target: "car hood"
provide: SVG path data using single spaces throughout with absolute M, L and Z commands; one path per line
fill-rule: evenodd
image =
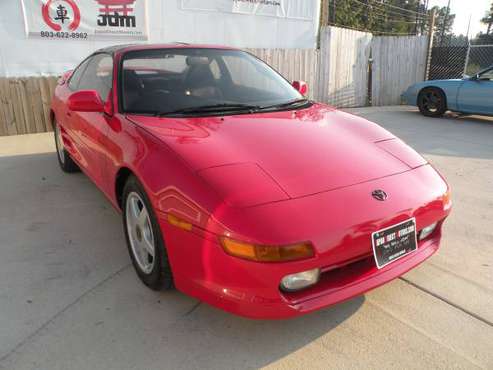
M 319 104 L 315 104 L 309 108 L 295 112 L 291 111 L 249 114 L 220 117 L 176 118 L 160 118 L 140 116 L 128 116 L 129 119 L 156 136 L 183 158 L 193 169 L 216 189 L 233 206 L 249 206 L 309 195 L 401 173 L 425 164 L 425 160 L 405 144 L 383 128 L 362 118 Z

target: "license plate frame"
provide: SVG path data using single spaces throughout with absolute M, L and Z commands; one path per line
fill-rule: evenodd
M 418 250 L 416 223 L 415 217 L 376 231 L 372 233 L 371 238 L 373 253 L 377 268 L 380 269 Z

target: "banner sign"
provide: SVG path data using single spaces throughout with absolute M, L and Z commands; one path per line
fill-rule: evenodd
M 29 37 L 40 37 L 50 39 L 92 40 L 99 39 L 105 40 L 112 39 L 119 39 L 148 40 L 146 0 L 22 0 L 26 30 Z
M 241 14 L 263 16 L 268 16 L 282 18 L 305 20 L 313 20 L 315 16 L 313 0 L 181 0 L 183 10 L 191 10 L 216 11 L 237 14 Z

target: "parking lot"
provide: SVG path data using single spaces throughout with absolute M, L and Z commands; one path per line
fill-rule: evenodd
M 119 215 L 90 181 L 83 174 L 65 175 L 57 166 L 52 134 L 0 137 L 0 369 L 164 369 L 321 368 L 493 368 L 493 119 L 476 116 L 436 119 L 424 118 L 412 107 L 357 108 L 351 111 L 380 124 L 407 142 L 433 163 L 451 184 L 454 209 L 445 226 L 441 250 L 423 265 L 400 278 L 363 296 L 306 316 L 286 321 L 253 321 L 225 313 L 175 291 L 154 293 L 143 286 L 134 273 L 125 244 Z

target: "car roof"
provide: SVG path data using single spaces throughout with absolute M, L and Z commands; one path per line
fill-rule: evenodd
M 196 48 L 205 49 L 207 48 L 212 49 L 216 49 L 237 50 L 234 48 L 225 46 L 217 45 L 210 45 L 192 44 L 181 42 L 172 42 L 174 43 L 158 44 L 130 44 L 116 45 L 100 49 L 94 53 L 107 53 L 111 54 L 124 53 L 130 51 L 148 50 L 159 49 L 170 49 L 185 48 L 189 49 Z

